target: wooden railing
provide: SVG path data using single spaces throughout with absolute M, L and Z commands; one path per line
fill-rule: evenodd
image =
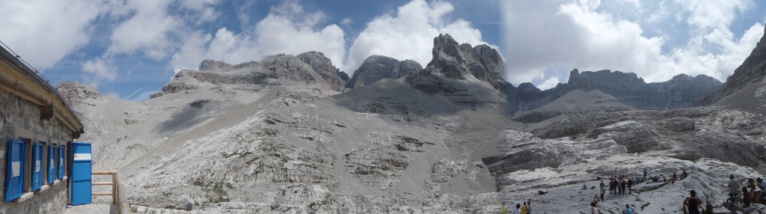
M 112 182 L 93 182 L 92 185 L 95 186 L 103 185 L 112 187 L 112 192 L 93 192 L 92 194 L 95 196 L 112 196 L 113 204 L 117 206 L 117 214 L 127 214 L 131 213 L 129 204 L 127 201 L 128 197 L 125 189 L 123 185 L 119 181 L 119 177 L 115 171 L 95 171 L 91 173 L 94 176 L 100 175 L 103 176 L 110 175 Z

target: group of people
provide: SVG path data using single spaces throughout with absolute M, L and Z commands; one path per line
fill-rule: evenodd
M 730 175 L 730 180 L 728 186 L 730 199 L 733 203 L 737 197 L 741 192 L 742 196 L 742 201 L 743 207 L 749 207 L 750 205 L 762 200 L 766 197 L 766 181 L 760 178 L 760 177 L 754 180 L 751 178 L 748 179 L 744 186 L 740 185 L 740 182 L 735 180 L 734 175 Z
M 640 184 L 640 178 L 631 178 L 625 175 L 615 176 L 611 177 L 608 185 L 610 194 L 617 194 L 619 195 L 630 194 L 634 185 Z M 601 184 L 602 196 L 604 193 L 604 187 L 605 185 L 602 179 Z
M 685 169 L 682 169 L 682 172 L 679 177 L 675 172 L 673 173 L 670 181 L 668 181 L 666 177 L 662 174 L 657 176 L 653 176 L 649 177 L 649 181 L 650 180 L 653 182 L 661 182 L 666 183 L 664 182 L 669 182 L 673 185 L 676 180 L 685 179 L 688 175 L 688 174 Z
M 608 183 L 608 188 L 610 195 L 620 195 L 631 194 L 634 186 L 646 181 L 648 175 L 648 171 L 645 167 L 643 177 L 630 177 L 626 175 L 612 176 Z M 599 198 L 601 202 L 605 201 L 604 197 L 607 185 L 599 176 L 598 180 L 601 180 L 600 187 L 600 198 L 598 193 L 595 195 L 591 204 L 591 209 L 592 213 L 596 214 L 600 213 L 598 206 Z M 648 178 L 655 182 L 668 182 L 663 175 Z M 692 189 L 691 194 L 693 198 L 698 200 L 688 199 L 683 203 L 695 203 L 700 202 L 696 197 L 695 193 Z M 633 209 L 628 205 L 626 205 L 626 209 L 622 213 L 629 214 L 633 214 Z M 679 179 L 683 179 L 689 175 L 684 168 Z M 678 177 L 676 173 L 673 173 L 670 183 L 674 183 Z M 588 189 L 585 185 L 582 189 Z M 765 187 L 766 186 L 766 182 L 763 182 Z M 762 181 L 758 180 L 760 184 Z
M 510 213 L 512 214 L 531 214 L 531 200 L 529 200 L 520 204 L 516 204 L 516 210 Z M 501 209 L 501 213 L 507 213 L 507 209 L 503 204 L 503 206 Z

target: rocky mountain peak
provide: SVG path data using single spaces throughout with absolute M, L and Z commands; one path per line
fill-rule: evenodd
M 758 88 L 764 88 L 766 83 L 763 83 L 766 72 L 766 27 L 764 30 L 764 34 L 750 54 L 740 66 L 736 68 L 733 74 L 729 77 L 719 93 L 714 96 L 712 102 L 718 102 L 728 96 L 730 96 L 744 89 L 748 89 L 746 93 L 748 97 L 752 98 L 754 91 L 764 91 L 765 89 L 755 89 Z M 766 96 L 758 95 L 754 96 L 762 97 L 761 99 L 766 103 Z
M 222 61 L 218 61 L 210 59 L 206 59 L 201 62 L 199 69 L 199 71 L 214 71 L 229 70 L 233 68 L 233 66 L 227 63 Z
M 167 94 L 190 90 L 213 88 L 218 88 L 222 85 L 236 85 L 237 90 L 253 91 L 268 87 L 279 86 L 296 87 L 302 91 L 307 86 L 326 91 L 334 90 L 339 91 L 345 83 L 338 74 L 338 69 L 332 65 L 331 61 L 320 52 L 311 51 L 297 56 L 282 54 L 268 56 L 260 61 L 251 61 L 235 65 L 213 60 L 205 60 L 201 63 L 200 70 L 185 69 L 177 73 L 171 82 L 167 83 L 160 92 L 151 96 L 152 99 Z
M 346 87 L 351 88 L 357 88 L 372 84 L 383 79 L 397 79 L 419 71 L 423 69 L 421 65 L 415 61 L 409 60 L 400 61 L 390 57 L 377 55 L 373 55 L 368 57 L 354 73 Z
M 345 81 L 338 75 L 339 69 L 333 65 L 330 59 L 326 57 L 322 52 L 310 51 L 297 56 L 300 60 L 309 65 L 313 68 L 315 72 L 319 74 L 322 78 L 332 89 L 336 91 L 340 91 L 345 85 Z
M 567 85 L 568 87 L 573 88 L 587 90 L 594 89 L 596 88 L 595 84 L 592 79 L 588 78 L 580 73 L 578 69 L 574 68 L 571 72 L 570 70 L 570 76 Z
M 489 83 L 493 87 L 503 92 L 507 91 L 510 85 L 502 77 L 502 73 L 504 69 L 504 64 L 500 55 L 496 50 L 486 45 L 480 45 L 473 47 L 469 44 L 459 44 L 448 34 L 441 34 L 434 39 L 434 47 L 432 51 L 433 58 L 428 64 L 426 68 L 429 72 L 438 72 L 448 78 L 453 79 L 464 80 L 470 75 L 481 81 Z
M 94 88 L 90 86 L 81 84 L 82 83 L 71 81 L 62 82 L 57 88 L 59 94 L 66 100 L 75 100 L 92 99 L 96 99 L 100 98 L 104 95 Z

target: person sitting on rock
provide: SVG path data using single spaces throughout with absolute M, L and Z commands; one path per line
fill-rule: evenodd
M 749 193 L 748 192 L 748 188 L 745 186 L 741 188 L 741 189 L 743 196 L 743 208 L 746 208 L 750 206 L 751 202 L 751 198 Z
M 731 199 L 732 202 L 734 202 L 739 191 L 740 191 L 741 187 L 740 183 L 735 180 L 733 175 L 734 174 L 730 175 L 730 180 L 728 186 L 729 191 L 729 195 Z
M 592 210 L 591 214 L 602 214 L 602 213 L 599 209 L 596 202 L 591 202 L 591 212 Z
M 751 203 L 754 202 L 755 197 L 753 196 L 755 196 L 754 192 L 755 193 L 756 186 L 754 180 L 751 178 L 749 178 L 747 183 L 748 193 L 751 200 Z
M 634 214 L 634 212 L 632 208 L 628 205 L 626 203 L 626 209 L 621 213 L 626 214 Z
M 682 172 L 680 180 L 681 179 L 685 179 L 688 175 L 688 174 L 685 169 L 682 169 Z
M 759 189 L 761 189 L 760 198 L 762 200 L 766 200 L 766 179 L 762 179 L 764 180 L 759 181 L 759 183 L 762 188 Z
M 583 184 L 582 190 L 587 190 L 587 188 L 586 184 Z

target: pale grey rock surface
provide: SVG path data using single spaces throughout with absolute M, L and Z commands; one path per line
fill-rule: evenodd
M 384 79 L 397 79 L 419 71 L 423 69 L 421 65 L 414 61 L 410 60 L 398 61 L 400 60 L 384 56 L 374 55 L 367 58 L 354 73 L 354 74 L 349 81 L 346 87 L 353 89 L 356 88 L 360 88 L 374 83 Z
M 323 53 L 314 51 L 310 51 L 296 56 L 305 63 L 311 66 L 332 89 L 336 91 L 340 91 L 346 84 L 344 80 L 338 75 L 339 69 L 334 66 L 329 58 L 325 57 Z
M 426 68 L 401 78 L 382 78 L 371 84 L 343 93 L 336 93 L 315 68 L 298 57 L 278 55 L 254 62 L 231 66 L 210 62 L 206 69 L 182 71 L 168 84 L 193 85 L 140 103 L 124 101 L 103 95 L 80 96 L 77 89 L 68 94 L 88 129 L 83 138 L 94 143 L 95 169 L 118 169 L 128 189 L 130 201 L 139 212 L 180 213 L 498 213 L 502 204 L 514 205 L 531 198 L 534 213 L 585 212 L 595 190 L 579 190 L 582 185 L 595 186 L 594 178 L 626 174 L 637 177 L 647 167 L 652 175 L 668 175 L 685 169 L 693 174 L 689 178 L 651 190 L 656 184 L 638 185 L 647 192 L 623 196 L 608 196 L 601 209 L 617 212 L 627 204 L 642 208 L 640 213 L 675 213 L 681 196 L 692 188 L 719 201 L 724 197 L 726 178 L 731 173 L 740 178 L 763 177 L 765 169 L 766 128 L 763 115 L 713 106 L 657 111 L 648 111 L 626 104 L 618 97 L 601 90 L 593 80 L 575 78 L 551 91 L 541 91 L 528 84 L 513 87 L 498 76 L 503 62 L 493 60 L 494 54 L 484 48 L 457 44 L 445 35 L 435 38 L 434 60 Z M 527 114 L 510 114 L 523 109 Z

